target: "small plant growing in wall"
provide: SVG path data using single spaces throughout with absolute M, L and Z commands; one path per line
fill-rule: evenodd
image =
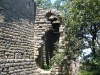
M 59 52 L 60 47 L 59 42 L 57 42 L 53 45 L 55 45 L 55 49 L 53 53 L 54 53 L 54 55 L 51 59 L 51 62 L 50 62 L 52 65 L 53 68 L 55 64 L 56 64 L 60 66 L 62 63 L 64 57 L 64 53 L 63 52 Z
M 50 70 L 51 68 L 52 67 L 48 66 L 45 62 L 43 68 L 45 70 Z

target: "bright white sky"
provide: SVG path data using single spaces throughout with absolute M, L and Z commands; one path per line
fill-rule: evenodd
M 85 49 L 83 51 L 84 52 L 82 55 L 82 57 L 79 57 L 80 60 L 83 57 L 83 54 L 86 56 L 87 55 L 91 53 L 91 49 L 89 48 L 88 49 Z M 84 53 L 85 53 L 85 54 Z
M 52 4 L 57 0 L 51 0 Z
M 90 54 L 91 50 L 89 47 L 88 49 L 84 49 L 83 52 L 85 52 L 85 56 L 86 55 Z

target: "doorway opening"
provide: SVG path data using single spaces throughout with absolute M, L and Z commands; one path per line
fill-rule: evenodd
M 57 41 L 59 41 L 60 33 L 59 34 L 59 29 L 60 23 L 52 23 L 52 28 L 48 31 L 45 33 L 45 50 L 46 62 L 44 62 L 48 65 L 46 66 L 50 66 L 50 60 L 53 56 L 53 51 L 54 53 L 55 47 L 54 46 Z

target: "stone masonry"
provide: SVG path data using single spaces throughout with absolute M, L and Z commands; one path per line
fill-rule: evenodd
M 34 28 L 34 58 L 37 63 L 38 67 L 42 67 L 44 63 L 46 63 L 47 58 L 49 62 L 50 60 L 50 55 L 49 53 L 47 57 L 46 53 L 47 55 L 47 50 L 45 50 L 46 48 L 44 47 L 49 46 L 47 44 L 49 43 L 47 42 L 57 39 L 57 37 L 60 39 L 60 42 L 62 38 L 59 38 L 63 33 L 64 26 L 62 25 L 60 25 L 60 27 L 58 26 L 59 28 L 57 29 L 59 30 L 57 34 L 56 33 L 53 35 L 49 33 L 53 33 L 49 31 L 52 29 L 54 29 L 52 25 L 55 24 L 58 24 L 59 26 L 60 23 L 60 21 L 58 21 L 58 23 L 55 22 L 57 21 L 52 19 L 57 19 L 57 16 L 61 16 L 59 11 L 52 9 L 47 10 L 43 10 L 43 8 L 37 8 L 36 11 L 35 21 Z M 53 36 L 58 34 L 60 33 L 60 36 L 58 36 L 55 38 L 55 36 Z M 48 37 L 47 37 L 46 36 L 46 32 L 48 36 L 49 35 L 51 36 Z M 50 38 L 49 37 L 53 37 L 54 37 L 54 38 L 50 40 Z M 45 40 L 48 39 L 49 41 L 46 42 Z M 50 42 L 52 44 L 51 47 L 52 45 L 53 47 L 53 43 Z M 57 25 L 54 25 L 56 26 L 57 26 Z
M 34 44 L 33 40 L 34 34 L 34 29 L 33 25 L 35 16 L 35 5 L 33 0 L 0 0 L 0 75 L 39 75 L 39 72 L 36 70 L 38 69 L 36 65 L 36 63 L 33 58 L 34 58 L 33 53 L 34 55 Z
M 51 24 L 50 21 L 47 21 L 47 19 L 46 19 L 46 13 L 45 13 L 45 10 L 43 10 L 43 8 L 37 8 L 37 10 L 36 9 L 35 24 L 34 24 L 34 58 L 38 64 L 37 65 L 39 66 L 42 67 L 42 65 L 43 63 L 42 63 L 43 60 L 45 60 L 45 51 L 43 50 L 44 40 L 43 38 L 44 38 L 44 35 L 46 31 L 48 31 L 50 28 L 51 27 Z M 42 55 L 44 55 L 44 59 L 43 59 L 43 56 Z M 40 55 L 39 52 L 40 52 Z M 41 52 L 40 51 L 41 51 Z
M 61 41 L 64 37 L 63 38 L 64 34 L 63 33 L 64 25 L 61 25 L 58 17 L 62 16 L 61 15 L 59 11 L 53 9 L 45 10 L 41 9 L 43 8 L 36 8 L 34 1 L 35 0 L 0 0 L 0 75 L 59 75 L 58 70 L 59 72 L 59 67 L 55 67 L 53 68 L 49 71 L 45 71 L 40 68 L 44 65 L 43 64 L 50 61 L 54 47 L 51 47 L 55 45 L 51 45 L 50 48 L 48 45 L 50 45 L 49 43 L 53 44 L 57 41 L 59 41 L 60 44 L 61 42 Z M 47 44 L 49 36 L 51 39 Z M 45 50 L 49 48 L 53 49 L 52 50 Z M 50 31 L 50 35 L 49 33 Z M 54 37 L 52 38 L 50 37 Z M 62 51 L 61 49 L 60 51 Z M 48 52 L 48 56 L 47 54 Z

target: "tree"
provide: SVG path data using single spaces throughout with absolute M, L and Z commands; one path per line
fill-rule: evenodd
M 53 5 L 52 7 L 58 10 L 60 9 L 61 4 L 61 0 L 56 0 Z
M 66 13 L 67 8 L 64 6 L 66 2 L 66 0 L 56 0 L 52 6 L 52 8 L 59 10 L 61 13 L 65 15 Z
M 52 5 L 51 0 L 45 0 L 44 7 L 44 9 L 50 9 Z
M 70 21 L 67 21 L 69 25 L 70 24 L 75 24 L 80 25 L 81 30 L 85 33 L 85 34 L 85 35 L 81 35 L 85 38 L 89 38 L 90 37 L 86 37 L 86 33 L 87 34 L 91 34 L 89 35 L 93 37 L 90 39 L 92 39 L 90 43 L 88 42 L 90 45 L 90 47 L 94 56 L 96 56 L 95 50 L 94 46 L 95 48 L 95 42 L 94 42 L 96 39 L 97 35 L 96 35 L 99 30 L 99 21 L 98 23 L 100 16 L 99 17 L 100 13 L 99 14 L 100 7 L 99 9 L 100 2 L 97 0 L 98 1 L 90 0 L 83 0 L 85 1 L 81 0 L 78 0 L 74 1 L 70 1 L 69 4 L 71 5 L 65 5 L 68 6 L 69 10 L 68 11 L 68 20 Z
M 37 7 L 38 7 L 46 9 L 51 8 L 52 5 L 51 0 L 35 0 Z
M 99 9 L 100 11 L 99 5 L 100 7 L 100 2 L 99 0 L 93 1 L 95 0 L 77 0 L 73 1 L 67 1 L 65 5 L 68 8 L 67 13 L 67 19 L 66 24 L 71 25 L 78 25 L 79 27 L 79 31 L 80 31 L 77 36 L 80 37 L 81 40 L 83 40 L 83 43 L 86 42 L 88 43 L 82 48 L 91 48 L 92 52 L 90 55 L 84 57 L 85 61 L 84 59 L 84 62 L 82 62 L 82 65 L 84 65 L 84 68 L 83 68 L 85 71 L 86 73 L 86 71 L 89 72 L 88 75 L 90 72 L 90 75 L 99 75 L 100 73 L 98 70 L 100 69 L 99 65 L 100 65 L 99 61 L 100 61 L 99 57 L 100 51 L 98 49 L 100 48 L 98 42 L 99 39 L 98 39 L 100 36 L 98 35 L 100 31 L 100 13 Z
M 100 43 L 98 43 L 100 37 L 99 33 L 100 35 L 100 10 L 99 5 L 100 7 L 100 2 L 99 0 L 93 1 L 95 0 L 61 0 L 60 2 L 60 4 L 55 5 L 55 7 L 57 7 L 58 11 L 61 7 L 65 10 L 62 10 L 63 12 L 64 17 L 62 18 L 65 20 L 63 20 L 66 26 L 65 28 L 66 30 L 65 29 L 66 37 L 67 39 L 64 40 L 70 42 L 66 45 L 65 50 L 65 51 L 69 51 L 72 52 L 78 48 L 75 47 L 77 47 L 76 43 L 75 44 L 75 46 L 73 43 L 75 42 L 77 42 L 78 43 L 76 40 L 78 39 L 83 43 L 82 47 L 79 46 L 78 49 L 81 49 L 78 52 L 83 49 L 90 48 L 92 52 L 92 53 L 87 56 L 84 57 L 84 62 L 82 62 L 82 66 L 83 64 L 84 66 L 85 71 L 90 72 L 92 72 L 89 74 L 94 75 L 98 75 L 100 74 L 98 70 L 100 69 L 99 66 L 100 65 L 99 61 L 100 61 L 99 57 L 100 53 L 99 49 Z M 72 37 L 75 39 L 77 39 L 74 41 L 72 42 Z M 67 55 L 72 54 L 70 53 L 66 54 L 64 55 Z M 58 4 L 59 2 L 59 0 L 57 0 Z M 70 43 L 73 42 L 72 43 L 71 45 Z M 70 30 L 68 29 L 70 28 Z M 76 30 L 76 34 L 75 32 Z M 69 36 L 69 40 L 68 38 Z M 61 3 L 62 2 L 62 5 Z M 69 33 L 68 31 L 69 30 Z
M 37 8 L 38 7 L 43 7 L 44 5 L 44 0 L 35 0 Z
M 52 62 L 54 60 L 58 65 L 59 63 L 59 65 L 61 69 L 64 68 L 65 68 L 66 72 L 65 70 L 65 75 L 73 75 L 74 72 L 74 75 L 76 75 L 78 74 L 73 71 L 74 70 L 76 69 L 72 66 L 71 67 L 72 64 L 75 65 L 74 63 L 76 63 L 77 65 L 78 61 L 77 63 L 77 58 L 79 55 L 81 51 L 83 45 L 82 42 L 79 37 L 77 37 L 79 29 L 80 26 L 75 24 L 68 24 L 68 21 L 67 16 L 70 16 L 66 13 L 69 13 L 67 11 L 68 9 L 64 6 L 66 5 L 66 1 L 62 0 L 63 1 L 57 0 L 54 5 L 56 9 L 57 6 L 57 9 L 61 11 L 63 13 L 62 20 L 63 18 L 63 22 L 65 26 L 65 32 L 64 30 L 65 35 L 65 39 L 63 40 L 64 46 L 63 48 L 59 46 L 58 45 L 58 50 L 61 49 L 63 49 L 63 52 L 59 52 L 59 51 L 56 52 L 54 57 L 52 58 Z M 62 10 L 63 9 L 65 10 Z

